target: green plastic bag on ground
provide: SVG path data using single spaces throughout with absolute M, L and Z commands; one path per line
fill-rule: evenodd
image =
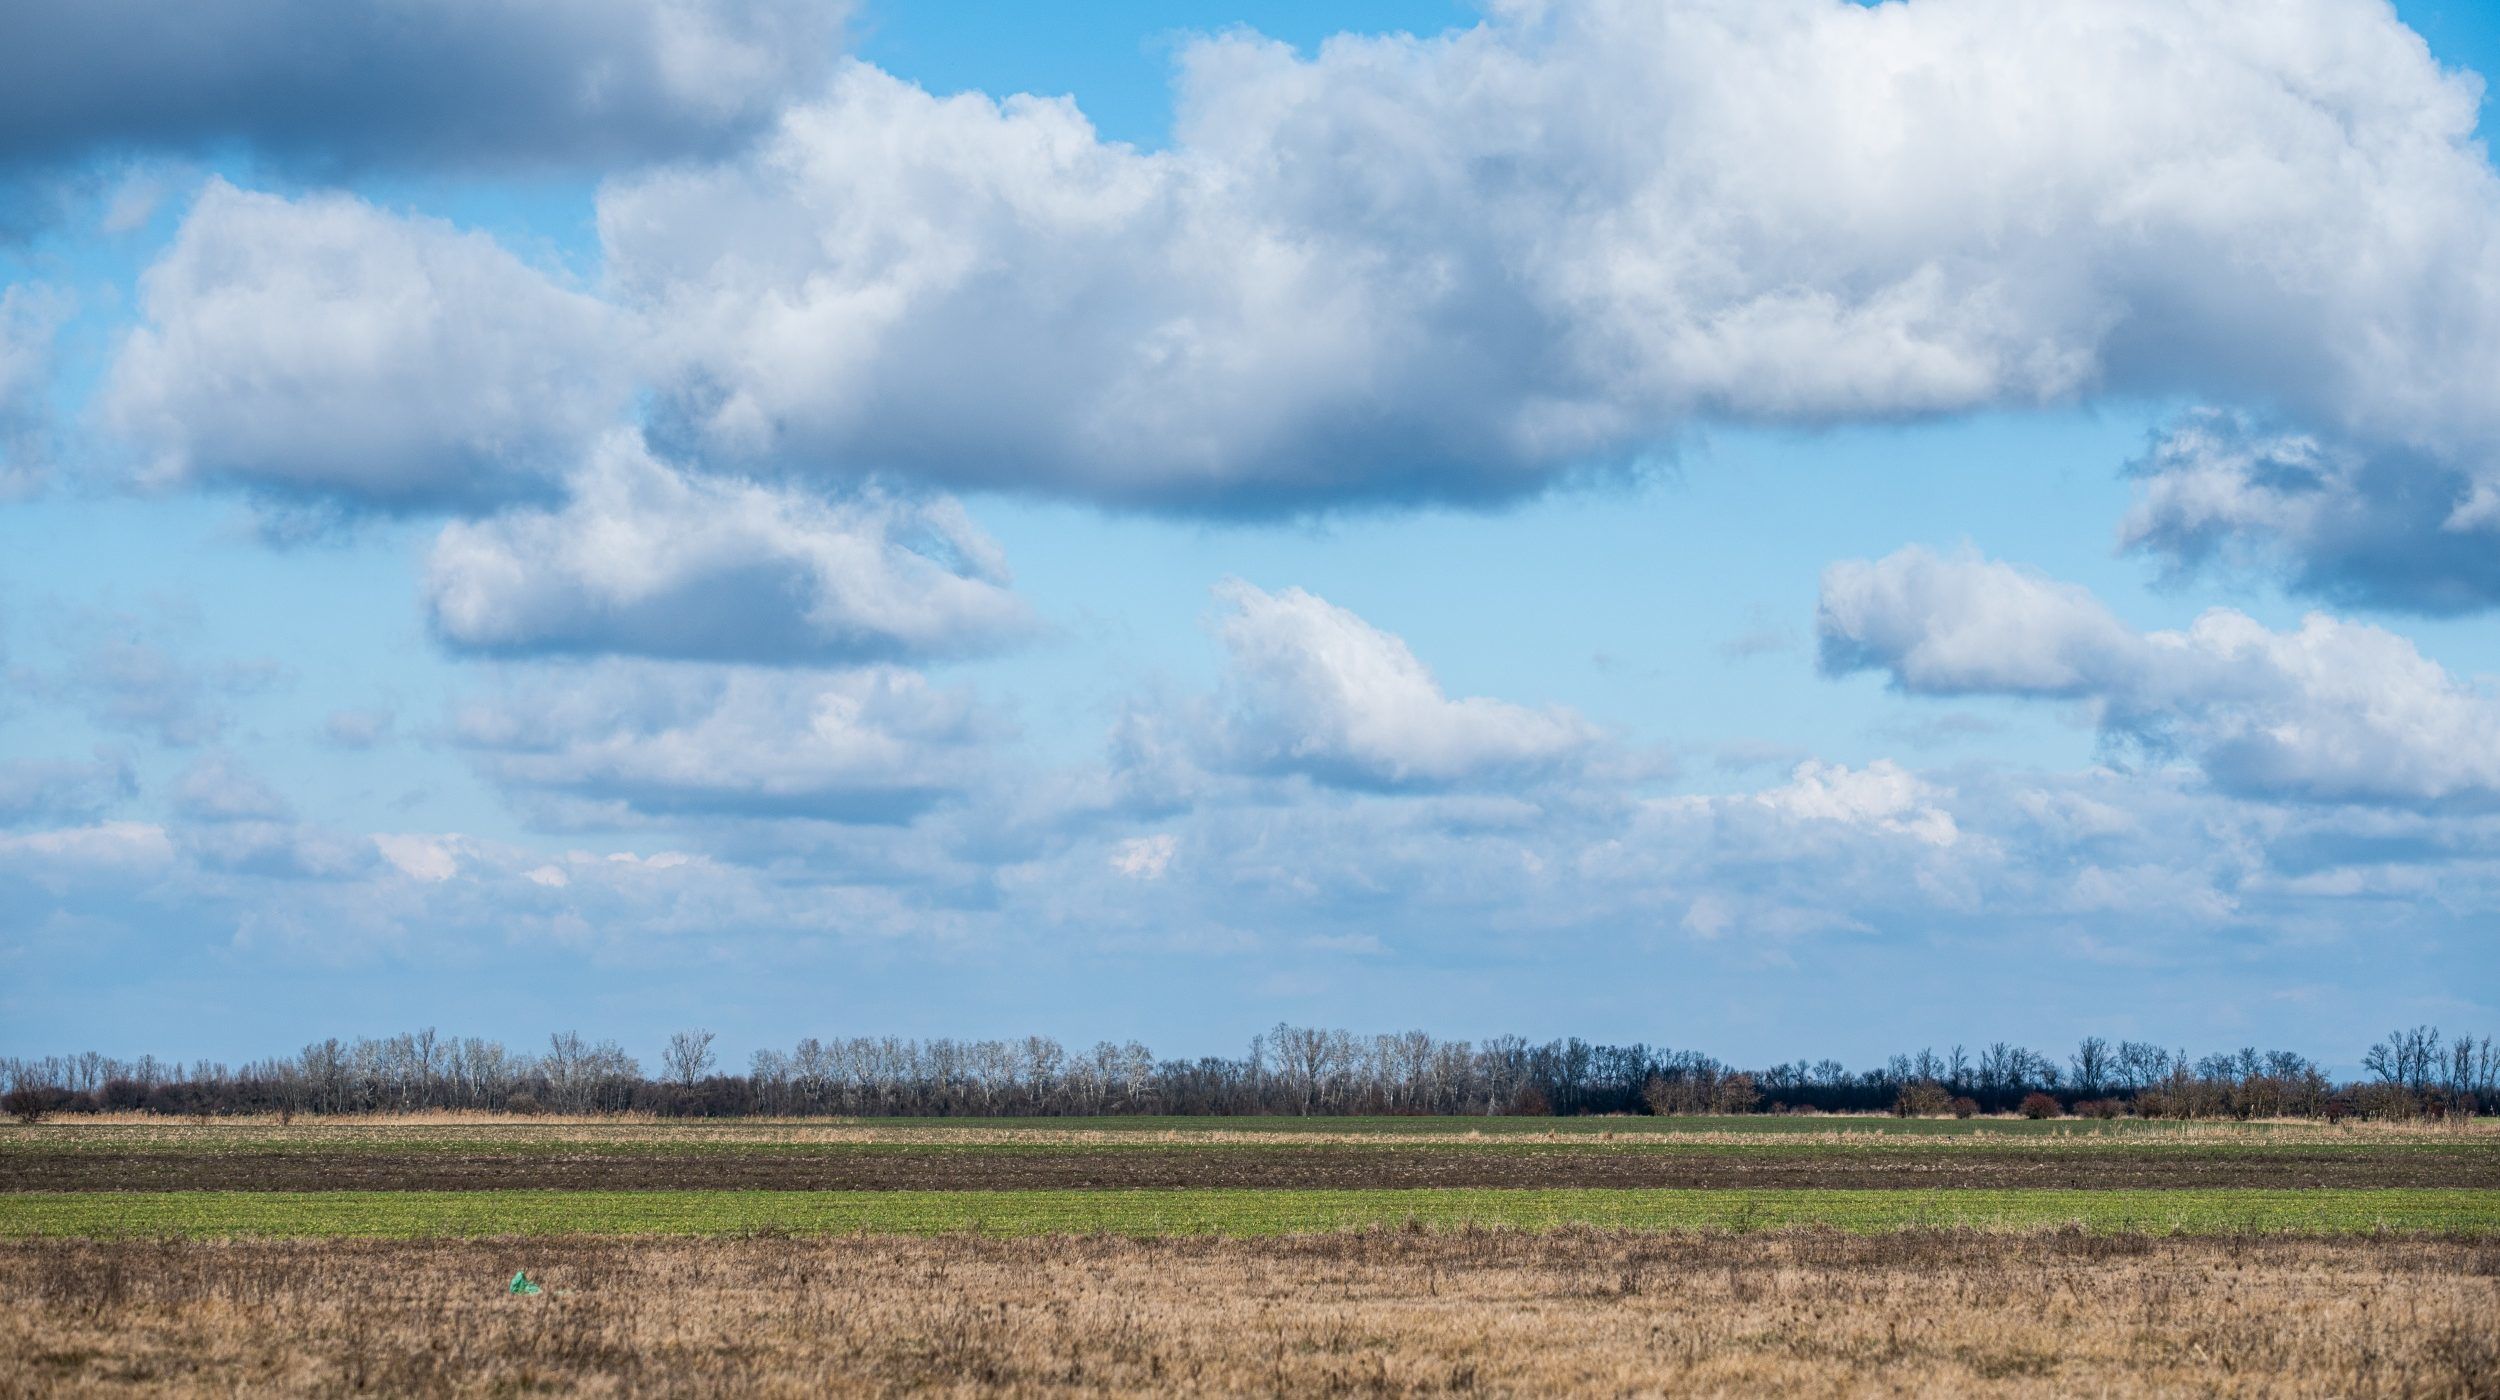
M 542 1292 L 541 1285 L 528 1279 L 525 1270 L 515 1272 L 508 1289 L 511 1295 L 535 1295 Z

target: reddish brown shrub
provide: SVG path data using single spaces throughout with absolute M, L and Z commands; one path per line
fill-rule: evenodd
M 2021 1101 L 2019 1110 L 2023 1117 L 2034 1120 L 2045 1120 L 2062 1116 L 2064 1111 L 2058 1100 L 2043 1092 L 2034 1091 Z

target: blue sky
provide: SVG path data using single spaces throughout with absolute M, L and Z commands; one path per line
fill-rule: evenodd
M 707 3 L 693 35 L 648 24 L 648 6 L 546 0 L 502 32 L 420 18 L 441 82 L 338 82 L 406 57 L 358 20 L 285 0 L 233 0 L 160 50 L 42 5 L 17 16 L 1 139 L 0 497 L 0 1053 L 84 1048 L 233 1059 L 419 1023 L 525 1042 L 570 1025 L 648 1050 L 679 1025 L 711 1025 L 733 1052 L 831 1033 L 1135 1035 L 1166 1054 L 1225 1051 L 1276 1019 L 1689 1044 L 1748 1061 L 2092 1034 L 2295 1047 L 2340 1063 L 2393 1023 L 2493 1024 L 2500 875 L 2500 417 L 2500 184 L 2485 153 L 2500 23 L 2474 7 L 2303 0 L 2265 26 L 2224 6 L 1769 3 L 1273 6 Z M 144 111 L 85 89 L 117 66 L 166 96 Z

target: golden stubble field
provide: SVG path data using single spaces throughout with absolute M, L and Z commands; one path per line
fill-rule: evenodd
M 1670 1235 L 1569 1231 L 1364 1232 L 1274 1239 L 918 1238 L 243 1243 L 71 1242 L 0 1244 L 0 1394 L 524 1393 L 735 1395 L 876 1394 L 1838 1394 L 2500 1396 L 2500 1243 L 2428 1239 L 2158 1238 L 2052 1233 Z M 513 1298 L 503 1286 L 523 1266 L 550 1291 Z

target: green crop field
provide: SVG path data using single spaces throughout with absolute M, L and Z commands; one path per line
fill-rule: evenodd
M 0 1237 L 252 1237 L 279 1238 L 890 1233 L 1260 1235 L 1409 1225 L 1538 1229 L 1574 1225 L 1652 1230 L 1740 1230 L 1817 1225 L 1857 1232 L 1936 1227 L 2029 1230 L 2064 1227 L 2163 1234 L 2431 1232 L 2485 1237 L 2500 1235 L 2500 1192 L 2469 1190 L 1992 1191 L 1234 1190 L 1155 1191 L 835 1192 L 211 1192 L 22 1194 L 0 1197 Z

